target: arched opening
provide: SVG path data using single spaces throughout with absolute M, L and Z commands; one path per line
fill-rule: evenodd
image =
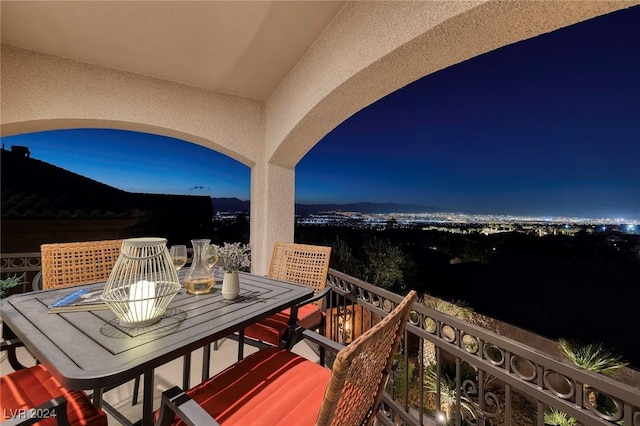
M 640 8 L 636 7 L 604 16 L 490 52 L 420 79 L 391 94 L 355 114 L 327 135 L 297 164 L 296 194 L 324 203 L 323 210 L 342 210 L 333 216 L 316 209 L 318 226 L 305 225 L 295 228 L 298 242 L 333 245 L 334 268 L 399 293 L 411 288 L 449 300 L 464 300 L 481 312 L 554 339 L 570 335 L 587 341 L 598 340 L 623 351 L 636 366 L 640 361 L 640 345 L 625 338 L 640 318 L 628 319 L 636 297 L 595 297 L 603 293 L 629 296 L 640 271 L 637 230 L 640 219 L 640 174 L 638 166 L 640 130 L 637 126 L 640 64 L 635 51 Z M 605 317 L 587 326 L 563 320 L 578 317 L 587 312 Z M 360 201 L 395 202 L 395 206 L 353 205 Z M 365 215 L 358 217 L 344 213 L 359 208 Z M 586 297 L 576 305 L 576 288 Z M 614 333 L 607 324 L 621 324 Z
M 296 166 L 296 193 L 298 202 L 336 203 L 373 202 L 423 205 L 426 209 L 450 212 L 580 217 L 634 217 L 640 206 L 633 179 L 638 133 L 633 117 L 637 114 L 637 75 L 640 71 L 633 46 L 638 37 L 634 27 L 640 15 L 640 8 L 636 7 L 589 20 L 483 54 L 424 77 L 386 96 L 351 116 L 320 140 Z M 619 156 L 622 151 L 631 155 Z
M 228 206 L 242 208 L 241 214 L 248 210 L 250 169 L 239 162 L 203 146 L 170 137 L 127 130 L 83 128 L 27 133 L 3 138 L 3 224 L 2 243 L 5 250 L 30 252 L 38 251 L 41 243 L 119 238 L 147 235 L 167 237 L 169 244 L 188 244 L 190 239 L 222 237 L 228 233 L 227 228 L 235 224 L 235 218 L 216 216 L 216 212 L 230 210 Z M 248 240 L 249 230 L 245 219 L 244 239 Z M 233 202 L 233 197 L 241 197 L 245 203 Z M 27 156 L 15 156 L 23 151 Z
M 125 191 L 183 195 L 207 195 L 213 197 L 237 197 L 243 199 L 249 199 L 249 171 L 248 167 L 229 157 L 204 146 L 161 134 L 127 130 L 98 128 L 51 130 L 4 137 L 3 142 L 8 149 L 10 145 L 20 145 L 29 147 L 33 157 Z

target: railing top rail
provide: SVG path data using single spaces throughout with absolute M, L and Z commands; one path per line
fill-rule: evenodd
M 0 258 L 16 258 L 29 257 L 38 258 L 42 257 L 40 252 L 25 252 L 23 253 L 0 253 Z
M 27 252 L 23 253 L 0 253 L 0 272 L 9 274 L 13 273 L 32 272 L 36 272 L 41 270 L 41 256 L 40 252 Z
M 360 288 L 370 291 L 378 295 L 398 303 L 403 299 L 402 296 L 382 288 L 359 279 L 351 276 L 340 271 L 329 268 L 329 277 L 333 276 L 337 278 L 341 279 Z

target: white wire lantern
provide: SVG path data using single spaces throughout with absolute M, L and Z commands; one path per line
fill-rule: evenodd
M 150 325 L 160 320 L 168 305 L 181 288 L 176 270 L 166 247 L 167 240 L 163 238 L 131 238 L 123 241 L 121 252 L 108 278 L 102 294 L 102 298 L 112 311 L 117 315 L 120 325 L 126 327 L 141 327 Z

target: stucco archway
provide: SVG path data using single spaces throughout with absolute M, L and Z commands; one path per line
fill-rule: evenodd
M 270 223 L 262 223 L 257 228 L 264 233 L 256 237 L 261 246 L 270 247 L 276 239 L 293 239 L 294 173 L 295 166 L 313 146 L 335 127 L 368 105 L 422 77 L 487 52 L 598 16 L 636 5 L 638 1 L 601 2 L 597 1 L 557 2 L 517 1 L 513 2 L 472 1 L 468 2 L 355 2 L 348 4 L 276 92 L 267 100 L 264 175 L 273 170 L 273 181 L 259 190 L 262 194 L 252 206 L 252 216 L 267 217 L 274 213 Z M 286 185 L 290 187 L 287 198 L 281 190 L 276 194 L 268 194 L 275 188 L 281 188 Z M 258 192 L 252 181 L 252 201 Z M 266 269 L 267 261 L 265 257 L 261 262 Z
M 487 52 L 561 28 L 640 3 L 636 1 L 528 1 L 496 2 L 492 1 L 446 2 L 356 2 L 348 4 L 319 40 L 266 103 L 266 144 L 268 161 L 290 169 L 327 133 L 358 111 L 415 80 Z
M 2 50 L 2 121 L 1 136 L 37 131 L 67 128 L 105 127 L 153 133 L 182 139 L 208 147 L 231 157 L 250 167 L 260 159 L 264 123 L 262 102 L 255 100 L 213 92 L 166 81 L 3 45 Z
M 185 142 L 199 145 L 226 154 L 249 167 L 255 164 L 254 160 L 247 159 L 230 150 L 226 147 L 212 140 L 206 139 L 201 135 L 189 134 L 174 128 L 161 127 L 157 124 L 119 121 L 108 119 L 48 119 L 11 123 L 3 126 L 4 135 L 12 135 L 54 130 L 81 129 L 114 129 L 145 133 L 174 138 Z

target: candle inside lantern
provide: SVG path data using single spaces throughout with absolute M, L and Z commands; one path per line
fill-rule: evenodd
M 129 301 L 129 307 L 130 321 L 133 323 L 146 321 L 152 317 L 155 295 L 155 283 L 149 281 L 143 280 L 133 283 L 130 288 Z

